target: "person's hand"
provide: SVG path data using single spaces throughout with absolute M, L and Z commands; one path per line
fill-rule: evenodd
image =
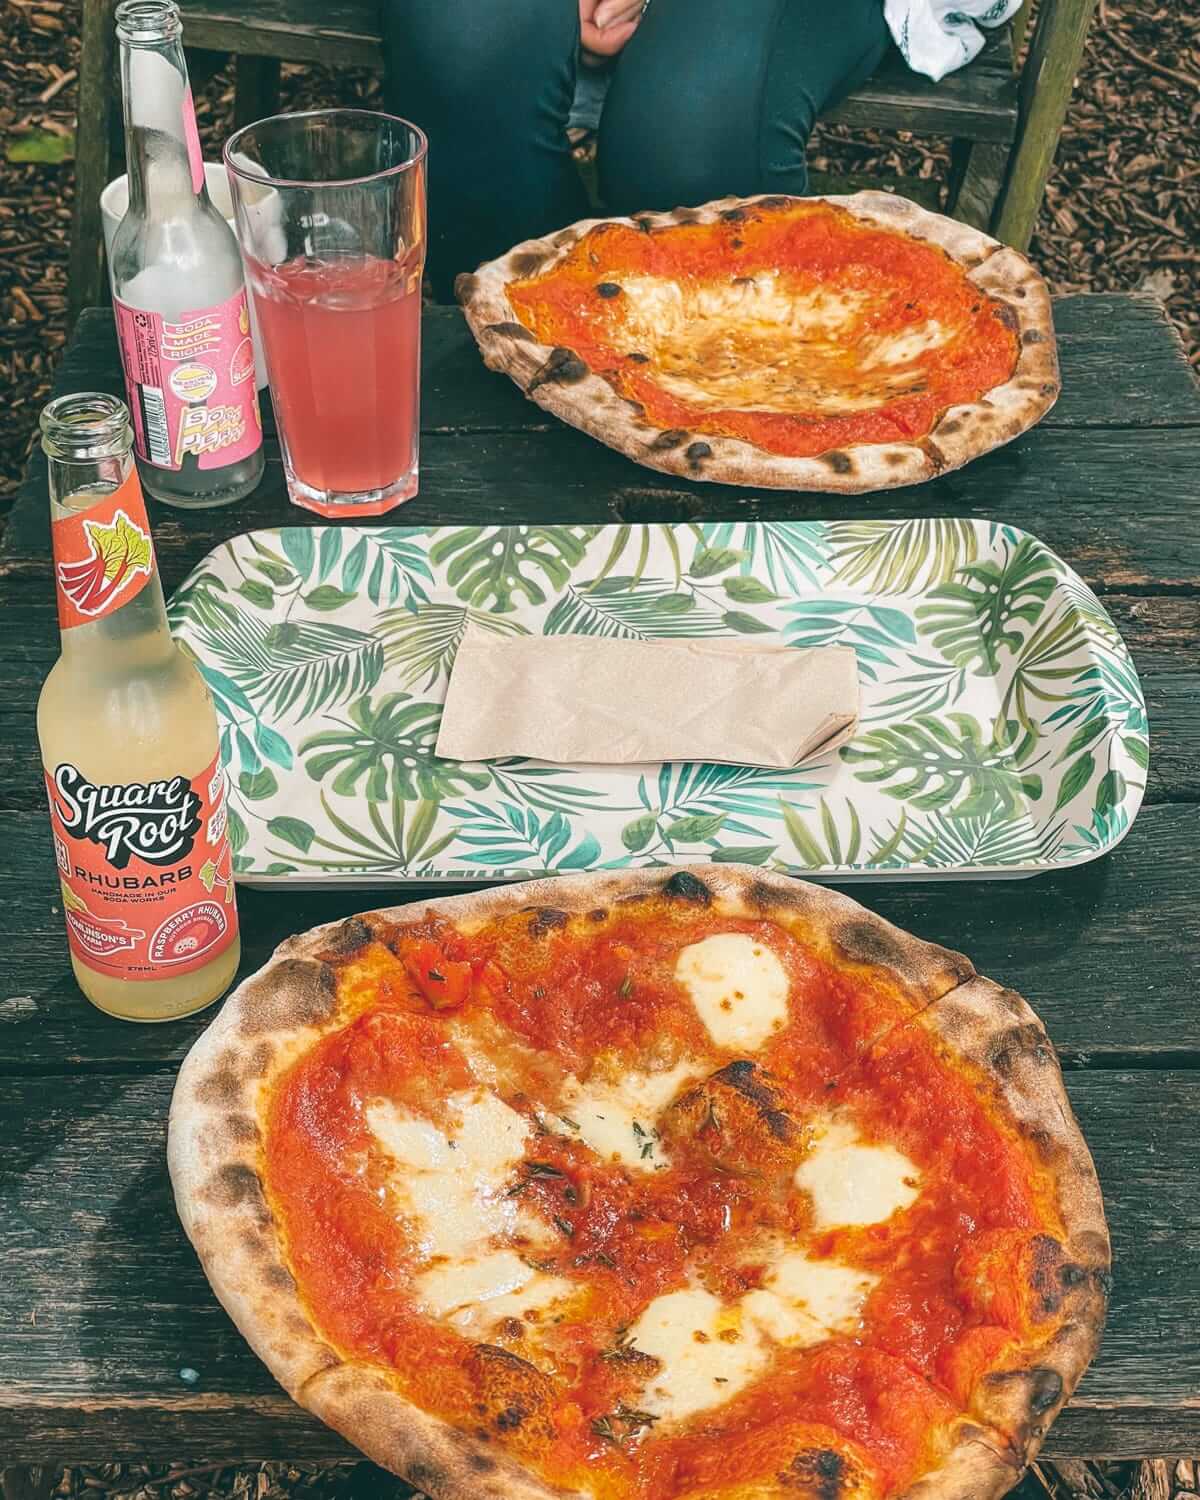
M 643 11 L 643 0 L 579 0 L 582 47 L 586 53 L 602 58 L 609 58 L 617 54 L 626 44 L 637 28 Z

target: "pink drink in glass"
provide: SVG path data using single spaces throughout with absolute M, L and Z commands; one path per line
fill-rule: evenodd
M 418 487 L 420 302 L 425 242 L 425 137 L 415 126 L 395 116 L 353 108 L 275 116 L 241 128 L 225 145 L 225 157 L 244 258 L 257 312 L 289 495 L 294 504 L 328 517 L 381 515 L 415 495 Z
M 294 484 L 292 499 L 319 513 L 333 516 L 381 514 L 416 492 L 421 269 L 369 255 L 318 261 L 298 257 L 271 268 L 251 261 L 249 267 L 266 353 L 273 405 Z M 388 489 L 386 498 L 354 504 L 322 502 L 323 493 L 361 494 Z M 390 487 L 402 474 L 412 477 L 400 491 Z

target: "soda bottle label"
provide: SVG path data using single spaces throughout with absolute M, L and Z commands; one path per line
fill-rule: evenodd
M 193 192 L 198 194 L 205 183 L 205 176 L 201 145 L 199 139 L 192 91 L 190 85 L 184 90 L 183 105 L 183 131 L 189 162 Z
M 154 573 L 154 555 L 144 498 L 136 469 L 131 464 L 128 475 L 114 491 L 83 511 L 69 513 L 51 522 L 59 621 L 63 631 L 97 620 L 130 602 L 146 585 Z
M 173 321 L 113 298 L 137 455 L 157 467 L 178 471 L 190 455 L 202 470 L 219 469 L 249 457 L 262 446 L 262 427 L 254 375 L 254 360 L 246 295 L 243 288 L 219 306 L 187 312 Z
M 70 949 L 85 966 L 125 980 L 163 979 L 205 967 L 231 945 L 238 931 L 225 796 L 225 776 L 218 756 L 204 773 L 190 779 L 182 775 L 159 781 L 94 785 L 74 764 L 64 761 L 45 774 Z

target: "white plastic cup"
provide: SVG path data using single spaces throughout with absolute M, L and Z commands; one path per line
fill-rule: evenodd
M 106 185 L 100 197 L 102 224 L 107 259 L 111 273 L 111 254 L 114 235 L 128 208 L 128 178 L 123 174 Z M 207 187 L 211 201 L 237 235 L 233 206 L 225 168 L 222 164 L 207 161 L 204 165 Z M 246 288 L 255 360 L 256 385 L 259 390 L 267 388 L 268 380 L 262 350 L 262 345 L 252 293 L 247 279 Z

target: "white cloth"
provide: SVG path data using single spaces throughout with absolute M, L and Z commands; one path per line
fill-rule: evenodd
M 985 40 L 982 28 L 1001 26 L 1019 10 L 1023 0 L 884 0 L 885 17 L 897 45 L 909 67 L 935 80 L 971 61 L 981 49 Z

